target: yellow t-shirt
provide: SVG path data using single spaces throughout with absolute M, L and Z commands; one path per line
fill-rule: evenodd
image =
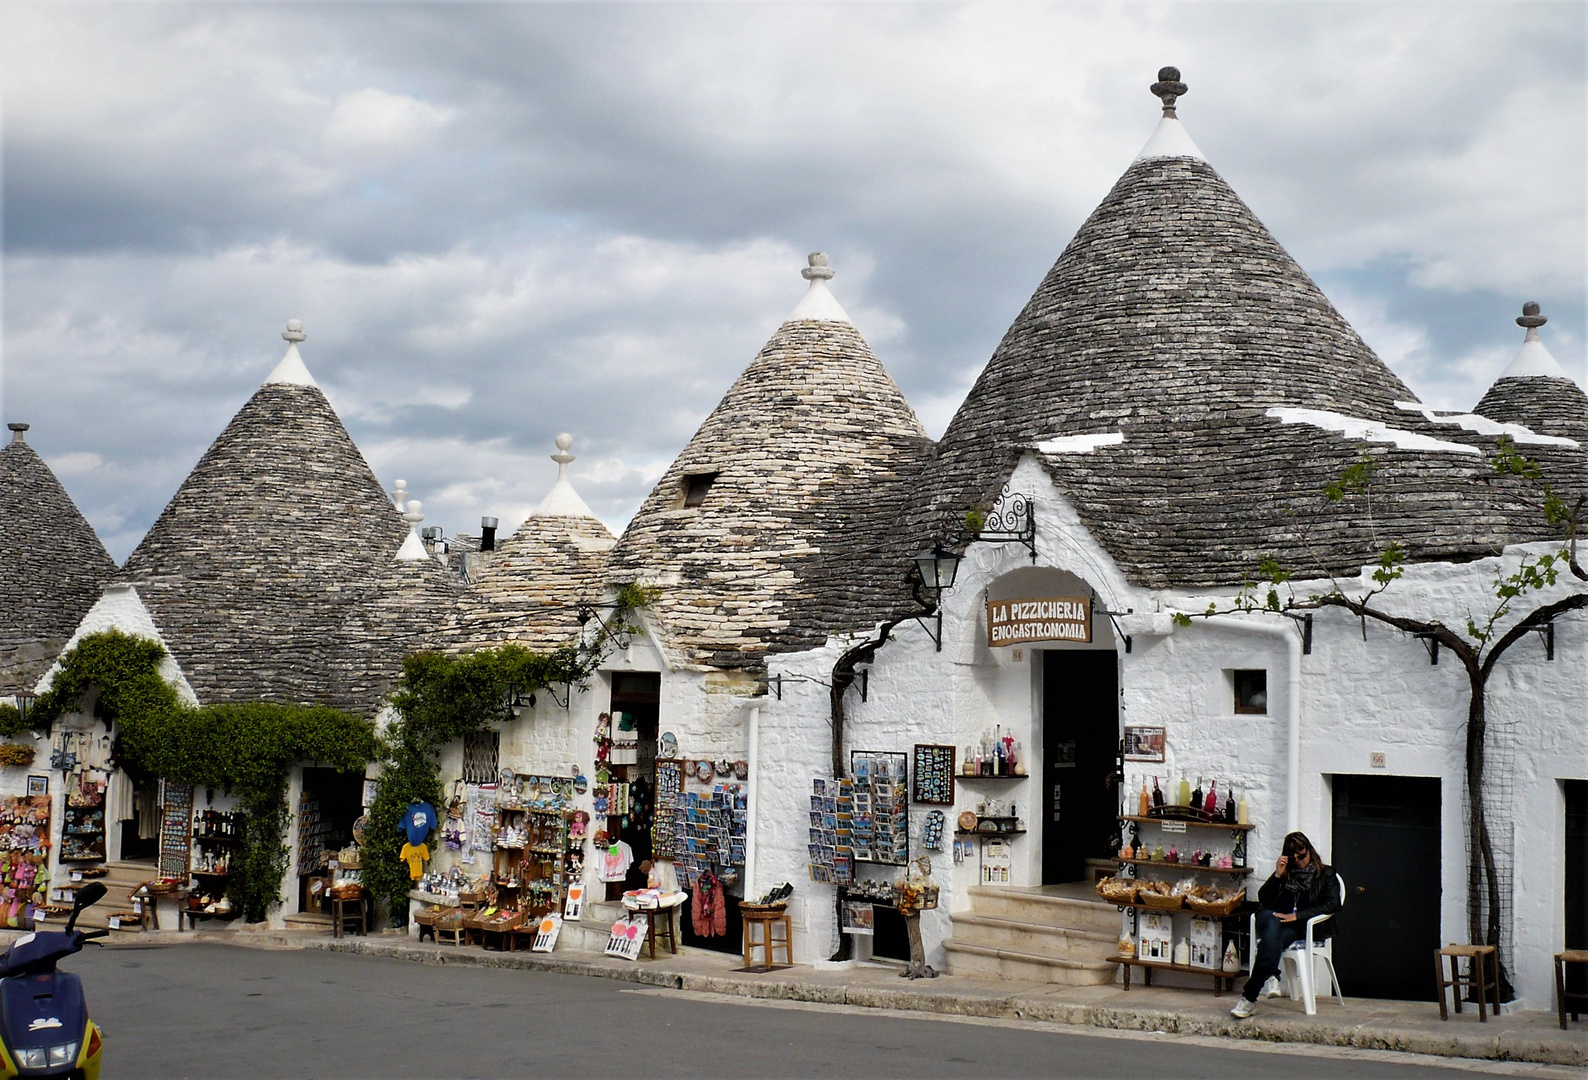
M 405 844 L 400 852 L 400 858 L 408 863 L 411 880 L 417 880 L 423 875 L 423 865 L 430 857 L 430 852 L 427 845 L 421 845 Z

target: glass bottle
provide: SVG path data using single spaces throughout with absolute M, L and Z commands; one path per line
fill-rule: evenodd
M 1188 805 L 1194 809 L 1200 810 L 1203 804 L 1203 797 L 1204 795 L 1202 783 L 1203 778 L 1199 776 L 1195 787 L 1191 795 Z
M 1149 808 L 1151 804 L 1151 799 L 1147 787 L 1145 777 L 1143 777 L 1141 781 L 1138 804 L 1138 816 L 1143 817 L 1148 816 Z
M 1237 809 L 1232 787 L 1227 787 L 1226 800 L 1224 807 L 1224 821 L 1229 824 L 1234 824 L 1237 820 Z
M 1177 801 L 1177 805 L 1184 806 L 1190 806 L 1191 797 L 1191 789 L 1188 775 L 1182 774 L 1180 782 Z
M 1164 795 L 1159 785 L 1159 780 L 1156 774 L 1153 778 L 1152 802 L 1153 807 L 1160 808 L 1164 806 Z
M 1211 781 L 1203 808 L 1209 821 L 1218 820 L 1219 802 L 1216 791 L 1216 781 Z
M 1250 824 L 1249 813 L 1249 806 L 1247 794 L 1245 790 L 1243 790 L 1237 806 L 1237 824 L 1244 825 Z

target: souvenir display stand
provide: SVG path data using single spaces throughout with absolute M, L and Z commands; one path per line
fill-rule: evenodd
M 520 776 L 505 768 L 497 786 L 489 902 L 482 908 L 465 914 L 461 920 L 471 942 L 508 951 L 515 950 L 519 934 L 537 935 L 541 917 L 563 909 L 569 885 L 581 880 L 584 860 L 584 821 L 588 816 L 570 807 L 577 778 L 534 774 Z
M 106 857 L 105 801 L 106 781 L 90 779 L 88 771 L 69 775 L 62 824 L 62 845 L 60 855 L 60 862 L 103 862 Z
M 204 810 L 193 819 L 192 844 L 190 856 L 190 873 L 195 882 L 189 898 L 189 907 L 201 913 L 224 918 L 234 914 L 232 906 L 226 896 L 232 859 L 241 842 L 243 814 Z
M 30 927 L 36 918 L 44 919 L 49 908 L 49 892 L 50 800 L 48 796 L 19 796 L 0 799 L 0 925 L 17 928 Z
M 1124 988 L 1130 989 L 1132 967 L 1140 967 L 1149 986 L 1154 968 L 1212 977 L 1215 997 L 1241 976 L 1246 914 L 1253 906 L 1247 899 L 1243 881 L 1252 871 L 1246 864 L 1249 823 L 1230 821 L 1209 800 L 1208 809 L 1194 809 L 1189 805 L 1150 806 L 1148 814 L 1120 815 L 1125 840 L 1118 857 L 1120 875 L 1100 881 L 1096 890 L 1125 913 L 1126 928 L 1111 962 L 1120 966 Z M 1210 850 L 1220 832 L 1231 838 L 1228 851 Z

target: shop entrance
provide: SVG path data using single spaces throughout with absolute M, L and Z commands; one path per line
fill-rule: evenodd
M 1588 780 L 1565 780 L 1564 784 L 1565 804 L 1564 900 L 1564 949 L 1588 949 Z M 1567 990 L 1577 993 L 1588 993 L 1588 971 L 1581 965 L 1566 965 Z
M 299 841 L 298 846 L 299 910 L 303 912 L 322 911 L 322 900 L 330 883 L 328 874 L 330 858 L 353 841 L 353 825 L 363 811 L 363 792 L 364 774 L 360 772 L 342 773 L 332 769 L 307 767 L 302 770 L 302 788 L 298 808 Z
M 124 861 L 153 863 L 158 853 L 161 813 L 158 801 L 158 779 L 138 771 L 127 769 L 114 781 L 132 794 L 130 800 L 118 800 L 121 804 L 120 813 L 130 815 L 119 819 L 120 860 Z
M 1333 864 L 1346 883 L 1345 904 L 1336 919 L 1333 953 L 1343 992 L 1348 996 L 1424 1001 L 1434 1000 L 1428 959 L 1440 946 L 1441 856 L 1441 784 L 1438 778 L 1368 775 L 1334 775 L 1333 780 Z
M 1042 884 L 1057 884 L 1085 879 L 1085 859 L 1111 856 L 1111 840 L 1118 828 L 1117 794 L 1112 785 L 1120 730 L 1118 716 L 1118 660 L 1113 650 L 1042 650 L 1042 733 L 1043 759 L 1041 796 L 1042 844 Z
M 633 856 L 625 880 L 608 882 L 606 899 L 617 900 L 625 890 L 645 887 L 646 877 L 640 866 L 652 856 L 652 816 L 654 812 L 655 773 L 659 721 L 660 673 L 616 673 L 613 677 L 610 709 L 615 737 L 637 739 L 637 764 L 612 766 L 617 779 L 631 781 L 631 813 L 607 817 L 606 830 L 629 845 Z M 621 730 L 625 724 L 632 724 L 632 734 Z

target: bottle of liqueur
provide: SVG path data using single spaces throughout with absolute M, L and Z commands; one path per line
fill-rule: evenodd
M 1157 808 L 1164 807 L 1164 795 L 1159 785 L 1158 776 L 1153 776 L 1152 805 Z
M 1188 804 L 1192 809 L 1199 810 L 1202 808 L 1204 795 L 1202 784 L 1202 777 L 1199 775 L 1195 788 L 1192 793 Z
M 1203 809 L 1209 821 L 1214 821 L 1218 819 L 1220 806 L 1216 791 L 1216 782 L 1211 780 Z
M 1235 824 L 1237 820 L 1237 808 L 1233 792 L 1233 787 L 1228 787 L 1226 795 L 1226 801 L 1224 807 L 1224 821 L 1229 824 Z

